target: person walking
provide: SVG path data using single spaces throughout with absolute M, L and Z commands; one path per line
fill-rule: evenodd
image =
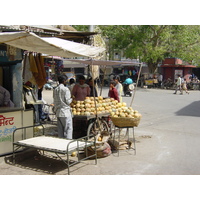
M 182 88 L 184 92 L 185 91 L 188 95 L 189 93 L 187 89 L 187 82 L 185 77 L 182 84 Z
M 123 87 L 119 80 L 119 77 L 117 76 L 112 79 L 116 82 L 116 86 L 115 87 L 118 93 L 119 101 L 122 102 L 122 97 Z
M 161 74 L 159 74 L 158 78 L 158 82 L 160 89 L 162 87 L 163 77 L 163 75 Z
M 181 95 L 182 93 L 183 95 L 182 88 L 182 80 L 180 75 L 178 75 L 178 78 L 176 82 L 176 88 L 174 94 L 177 94 L 178 89 L 179 90 Z
M 108 91 L 108 96 L 111 98 L 113 98 L 119 102 L 120 102 L 119 98 L 118 93 L 115 87 L 116 83 L 115 81 L 111 81 L 110 84 L 109 93 Z
M 62 75 L 58 77 L 59 85 L 54 89 L 53 94 L 53 98 L 54 102 L 53 102 L 57 119 L 58 135 L 59 138 L 63 138 L 72 139 L 73 130 L 72 115 L 71 111 L 70 104 L 72 101 L 70 90 L 66 87 L 67 82 L 67 78 L 68 79 L 66 75 Z

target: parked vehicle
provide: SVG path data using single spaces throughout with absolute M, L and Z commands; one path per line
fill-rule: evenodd
M 44 86 L 45 89 L 48 90 L 52 90 L 53 88 L 51 84 L 50 83 L 46 83 Z
M 135 88 L 133 83 L 131 84 L 123 84 L 123 88 L 124 96 L 128 95 L 131 96 L 132 96 L 132 95 L 134 88 Z

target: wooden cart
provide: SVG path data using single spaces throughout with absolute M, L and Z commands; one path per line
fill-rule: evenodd
M 96 135 L 102 131 L 106 131 L 110 133 L 110 118 L 109 113 L 103 113 L 105 114 L 92 115 L 87 116 L 85 115 L 74 115 L 73 120 L 73 138 L 76 139 L 87 135 Z

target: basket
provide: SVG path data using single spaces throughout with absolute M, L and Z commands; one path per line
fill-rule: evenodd
M 126 127 L 137 127 L 139 125 L 141 118 L 141 117 L 134 118 L 122 117 L 111 117 L 111 119 L 114 125 L 121 128 Z

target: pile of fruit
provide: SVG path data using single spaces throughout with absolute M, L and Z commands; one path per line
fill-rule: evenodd
M 123 103 L 120 103 L 116 100 L 112 98 L 104 98 L 101 96 L 97 97 L 86 97 L 84 101 L 77 101 L 73 100 L 71 104 L 73 115 L 84 115 L 88 116 L 98 114 L 109 114 L 113 117 L 125 117 L 134 118 L 141 117 L 141 113 L 140 115 L 137 110 L 133 110 L 133 108 L 131 107 L 127 107 L 126 103 L 122 102 Z

